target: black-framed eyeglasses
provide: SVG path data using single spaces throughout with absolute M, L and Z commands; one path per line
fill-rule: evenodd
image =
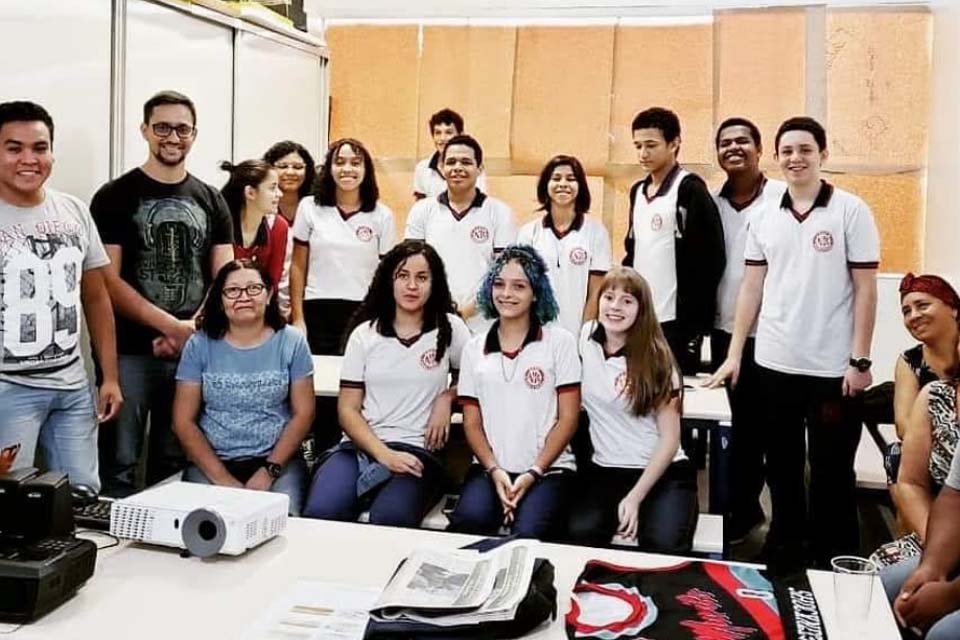
M 190 138 L 196 133 L 196 128 L 192 125 L 183 123 L 179 124 L 175 124 L 164 122 L 160 122 L 150 125 L 154 134 L 160 137 L 166 137 L 176 132 L 179 138 L 183 139 Z
M 261 283 L 254 283 L 243 287 L 234 286 L 230 287 L 225 287 L 222 292 L 223 296 L 228 299 L 236 299 L 240 298 L 241 294 L 245 292 L 248 297 L 252 298 L 260 295 L 267 287 Z

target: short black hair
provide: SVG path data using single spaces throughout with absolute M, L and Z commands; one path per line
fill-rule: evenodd
M 431 133 L 436 125 L 443 124 L 452 124 L 456 129 L 458 134 L 464 133 L 464 120 L 460 114 L 448 108 L 444 108 L 436 112 L 430 117 L 428 126 Z
M 348 146 L 363 159 L 365 171 L 364 176 L 359 188 L 361 211 L 370 212 L 376 209 L 379 198 L 379 192 L 373 160 L 371 155 L 364 145 L 356 139 L 348 138 L 343 138 L 332 143 L 327 152 L 319 175 L 314 183 L 313 194 L 316 205 L 324 206 L 337 206 L 336 195 L 336 185 L 332 173 L 335 156 L 343 146 Z
M 827 141 L 825 129 L 820 123 L 811 117 L 803 116 L 797 116 L 788 119 L 781 124 L 776 133 L 775 140 L 775 154 L 779 147 L 779 142 L 782 136 L 787 132 L 796 130 L 809 132 L 814 138 L 819 148 L 819 152 L 827 149 Z
M 644 129 L 651 128 L 660 130 L 666 142 L 671 142 L 677 139 L 681 133 L 680 122 L 678 117 L 674 112 L 662 107 L 653 107 L 642 111 L 636 115 L 632 123 L 631 131 L 636 131 L 640 129 Z
M 54 134 L 54 125 L 53 120 L 49 113 L 39 104 L 29 101 L 10 101 L 0 103 L 0 127 L 9 122 L 42 122 L 48 129 L 51 145 L 53 144 Z
M 570 166 L 578 185 L 578 191 L 574 205 L 575 214 L 583 214 L 589 211 L 591 204 L 591 197 L 585 172 L 577 157 L 566 155 L 557 155 L 549 160 L 540 173 L 537 185 L 537 198 L 541 205 L 540 209 L 551 213 L 551 202 L 548 192 L 548 185 L 555 169 L 561 166 Z
M 317 177 L 317 169 L 314 159 L 307 149 L 302 145 L 294 141 L 286 140 L 274 144 L 264 153 L 263 160 L 273 165 L 277 163 L 280 159 L 292 153 L 297 153 L 303 159 L 305 167 L 305 178 L 298 191 L 298 195 L 300 199 L 306 197 L 311 194 L 314 183 Z
M 267 289 L 269 297 L 265 312 L 264 324 L 279 332 L 287 323 L 279 309 L 278 296 L 276 285 L 265 270 L 249 259 L 235 259 L 222 266 L 211 284 L 201 312 L 198 317 L 196 323 L 198 329 L 203 331 L 212 339 L 222 339 L 229 328 L 229 321 L 223 306 L 223 292 L 228 274 L 245 269 L 257 271 Z
M 757 126 L 751 121 L 742 117 L 731 117 L 724 120 L 719 126 L 716 132 L 715 141 L 715 147 L 719 149 L 720 136 L 722 131 L 727 128 L 737 126 L 741 126 L 747 128 L 754 143 L 758 147 L 762 147 L 761 134 Z
M 195 105 L 192 100 L 184 94 L 171 90 L 165 90 L 157 93 L 150 98 L 144 103 L 143 112 L 143 123 L 148 124 L 153 111 L 156 107 L 164 105 L 183 105 L 190 111 L 194 126 L 197 124 L 197 117 Z
M 447 153 L 452 146 L 459 145 L 470 147 L 474 151 L 475 157 L 478 167 L 482 165 L 483 158 L 483 154 L 481 146 L 478 141 L 471 136 L 464 134 L 460 134 L 453 137 L 446 143 L 441 160 L 445 159 Z

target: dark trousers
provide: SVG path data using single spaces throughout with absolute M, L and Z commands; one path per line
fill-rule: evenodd
M 638 547 L 644 551 L 672 554 L 685 554 L 690 552 L 699 514 L 696 473 L 693 463 L 685 460 L 672 463 L 641 503 L 639 508 Z M 581 472 L 570 517 L 568 534 L 572 543 L 600 547 L 608 546 L 619 525 L 618 507 L 620 502 L 635 485 L 642 473 L 643 469 L 609 468 L 591 465 Z
M 307 330 L 307 337 L 311 353 L 317 355 L 342 355 L 347 337 L 345 334 L 351 318 L 360 305 L 358 301 L 331 299 L 313 299 L 303 301 L 304 320 Z
M 421 478 L 410 475 L 395 475 L 377 489 L 371 492 L 372 498 L 359 499 L 357 495 L 357 484 L 359 469 L 356 449 L 341 449 L 332 453 L 323 461 L 314 478 L 303 508 L 303 516 L 313 518 L 343 521 L 355 521 L 365 507 L 369 505 L 370 523 L 375 524 L 413 528 L 419 527 L 423 518 L 439 497 L 444 485 L 444 470 L 427 455 L 417 455 L 423 464 L 423 473 Z
M 859 550 L 859 527 L 856 503 L 854 460 L 862 431 L 855 402 L 842 396 L 842 379 L 781 373 L 759 366 L 760 388 L 766 416 L 767 480 L 771 493 L 773 514 L 767 547 L 799 551 L 807 532 L 812 545 L 813 559 L 820 566 L 827 566 L 831 557 L 843 554 L 856 554 Z M 804 480 L 808 445 L 810 470 L 809 513 Z
M 694 375 L 701 369 L 700 354 L 701 339 L 696 333 L 682 327 L 676 320 L 661 323 L 661 328 L 677 363 L 683 375 Z
M 512 532 L 516 537 L 546 540 L 561 536 L 566 513 L 565 502 L 573 472 L 564 471 L 547 474 L 532 486 L 523 497 L 514 513 Z M 472 465 L 468 471 L 458 504 L 450 517 L 450 531 L 491 536 L 496 535 L 504 521 L 502 506 L 492 481 L 479 465 Z M 520 474 L 510 474 L 512 481 Z
M 744 346 L 738 382 L 732 389 L 728 384 L 726 389 L 731 409 L 732 423 L 731 460 L 730 525 L 732 530 L 758 522 L 764 516 L 759 500 L 764 484 L 764 412 L 762 395 L 760 389 L 759 372 L 754 357 L 755 339 L 749 337 Z M 727 357 L 732 335 L 718 330 L 711 334 L 711 357 L 713 369 L 717 369 Z

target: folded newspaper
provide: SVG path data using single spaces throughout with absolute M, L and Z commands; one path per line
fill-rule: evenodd
M 485 553 L 461 549 L 442 551 L 427 549 L 414 551 L 393 576 L 370 612 L 373 618 L 380 621 L 399 620 L 423 622 L 439 626 L 452 626 L 513 619 L 520 603 L 528 591 L 533 572 L 537 543 L 529 540 L 520 540 L 505 544 Z

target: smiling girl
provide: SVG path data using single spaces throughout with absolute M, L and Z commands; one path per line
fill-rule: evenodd
M 601 283 L 597 320 L 584 325 L 580 335 L 580 351 L 583 362 L 582 402 L 589 418 L 589 432 L 594 451 L 571 515 L 570 536 L 574 541 L 592 546 L 607 546 L 615 533 L 629 539 L 637 539 L 642 550 L 680 554 L 689 552 L 698 517 L 696 474 L 680 447 L 680 381 L 676 364 L 656 317 L 649 285 L 632 268 L 614 267 Z
M 395 243 L 395 225 L 393 212 L 378 200 L 379 194 L 372 157 L 360 142 L 352 139 L 340 139 L 330 146 L 312 198 L 301 200 L 293 227 L 294 246 L 290 277 L 291 322 L 306 333 L 313 354 L 341 354 L 341 345 L 349 320 L 364 298 L 380 259 Z
M 557 307 L 541 256 L 529 245 L 515 245 L 507 247 L 491 266 L 477 296 L 477 305 L 486 318 L 497 319 L 488 331 L 474 336 L 464 349 L 458 390 L 463 409 L 465 435 L 476 459 L 470 469 L 457 506 L 450 519 L 452 530 L 482 534 L 495 534 L 503 524 L 512 525 L 513 533 L 521 537 L 544 538 L 556 536 L 565 516 L 564 502 L 576 464 L 569 443 L 576 429 L 580 403 L 580 364 L 573 336 L 567 330 L 547 324 L 557 317 Z

